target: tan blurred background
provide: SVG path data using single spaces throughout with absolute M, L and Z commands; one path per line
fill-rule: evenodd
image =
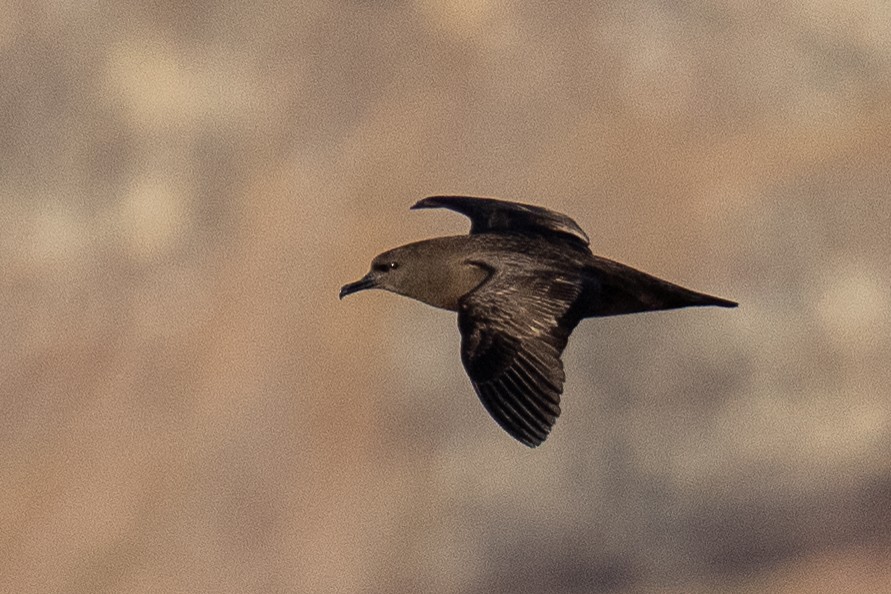
M 813 0 L 802 2 L 637 2 L 511 3 L 492 0 L 370 2 L 6 2 L 0 6 L 0 592 L 891 592 L 891 240 L 891 4 L 882 0 Z M 375 291 L 338 302 L 338 287 L 363 275 L 375 253 L 414 239 L 467 231 L 467 221 L 451 212 L 408 212 L 419 197 L 447 191 L 530 201 L 571 214 L 590 235 L 594 251 L 683 284 L 741 301 L 739 310 L 693 310 L 583 322 L 569 342 L 563 416 L 543 448 L 527 451 L 486 416 L 461 368 L 454 315 Z

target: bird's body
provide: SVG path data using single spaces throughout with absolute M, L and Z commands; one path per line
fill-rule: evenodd
M 543 208 L 492 199 L 455 196 L 425 198 L 413 208 L 445 207 L 464 213 L 472 219 L 471 234 L 430 239 L 401 246 L 375 257 L 369 275 L 342 288 L 341 297 L 366 288 L 382 288 L 458 314 L 462 361 L 485 408 L 508 433 L 531 448 L 543 442 L 557 418 L 564 377 L 560 356 L 572 331 L 582 318 L 707 305 L 734 307 L 734 302 L 692 291 L 591 253 L 586 235 L 569 217 Z

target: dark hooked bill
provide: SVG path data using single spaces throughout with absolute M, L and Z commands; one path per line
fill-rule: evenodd
M 352 283 L 347 284 L 342 287 L 339 294 L 339 298 L 341 299 L 350 294 L 363 290 L 373 288 L 375 287 L 375 282 L 370 273 L 361 279 Z

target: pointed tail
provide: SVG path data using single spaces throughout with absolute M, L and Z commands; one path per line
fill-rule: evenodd
M 611 260 L 595 257 L 595 263 L 586 272 L 586 288 L 583 298 L 585 302 L 583 317 L 598 317 L 699 306 L 715 306 L 729 308 L 737 307 L 738 303 L 730 300 L 691 290 L 661 279 Z

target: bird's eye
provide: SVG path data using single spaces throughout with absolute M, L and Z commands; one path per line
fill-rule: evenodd
M 387 264 L 387 268 L 390 270 L 393 270 L 399 267 L 399 265 L 397 262 L 393 261 Z
M 379 272 L 387 272 L 394 269 L 398 268 L 399 264 L 394 261 L 389 262 L 376 264 L 372 267 Z

